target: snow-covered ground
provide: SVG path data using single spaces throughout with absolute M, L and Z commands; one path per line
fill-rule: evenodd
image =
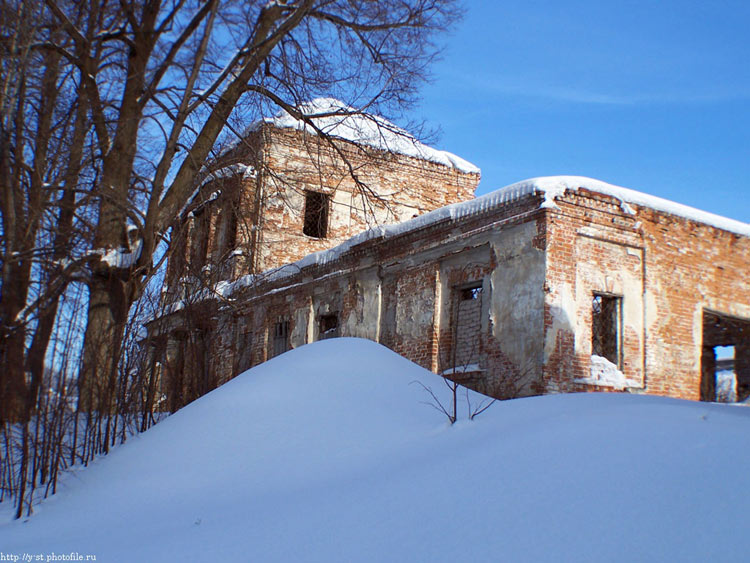
M 67 476 L 62 491 L 39 506 L 30 520 L 0 524 L 0 555 L 93 555 L 97 561 L 327 561 L 746 561 L 750 553 L 747 521 L 750 514 L 750 409 L 623 394 L 558 395 L 497 403 L 473 421 L 467 421 L 464 402 L 460 422 L 451 427 L 438 411 L 422 403 L 430 398 L 416 380 L 448 399 L 441 379 L 371 341 L 341 338 L 301 347 L 255 368 L 194 403 L 87 468 Z

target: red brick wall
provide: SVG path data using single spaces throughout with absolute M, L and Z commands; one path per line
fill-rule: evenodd
M 342 336 L 362 336 L 375 339 L 424 367 L 440 373 L 453 367 L 452 352 L 457 345 L 476 349 L 479 372 L 466 377 L 464 383 L 498 397 L 570 391 L 610 391 L 616 388 L 591 383 L 591 306 L 594 293 L 622 296 L 622 369 L 629 391 L 699 399 L 704 310 L 750 320 L 750 238 L 638 206 L 632 214 L 615 198 L 582 190 L 565 194 L 552 209 L 539 209 L 540 197 L 530 196 L 456 221 L 448 220 L 382 241 L 374 238 L 348 250 L 332 263 L 312 265 L 291 276 L 272 281 L 259 280 L 257 285 L 235 295 L 237 304 L 224 315 L 242 316 L 252 334 L 253 364 L 266 360 L 271 343 L 269 335 L 278 316 L 289 317 L 294 347 L 316 339 L 318 316 L 337 312 Z M 483 292 L 478 328 L 464 331 L 457 343 L 452 328 L 455 292 L 468 282 L 482 282 Z M 218 345 L 210 345 L 223 382 L 238 344 L 217 328 Z M 217 327 L 232 324 L 218 320 Z
M 641 208 L 639 212 L 646 243 L 647 317 L 647 389 L 649 393 L 698 399 L 700 386 L 700 358 L 702 350 L 702 315 L 704 309 L 750 320 L 750 239 L 705 225 Z
M 558 209 L 548 211 L 547 236 L 547 300 L 545 310 L 545 386 L 547 392 L 586 390 L 611 390 L 607 387 L 574 383 L 576 379 L 588 378 L 591 352 L 591 320 L 590 301 L 594 291 L 623 295 L 624 320 L 622 334 L 623 343 L 624 375 L 634 381 L 631 391 L 693 399 L 700 398 L 702 335 L 702 313 L 704 308 L 750 319 L 750 287 L 746 273 L 750 259 L 750 239 L 679 217 L 637 206 L 635 215 L 624 212 L 618 199 L 582 191 L 557 200 Z
M 406 156 L 360 147 L 345 141 L 335 141 L 336 149 L 312 135 L 292 129 L 281 129 L 267 125 L 249 135 L 247 142 L 222 159 L 228 163 L 240 161 L 252 165 L 255 172 L 241 176 L 222 177 L 206 183 L 186 211 L 182 223 L 175 226 L 172 243 L 176 250 L 171 257 L 167 281 L 168 293 L 175 298 L 180 292 L 178 281 L 189 275 L 200 280 L 198 285 L 207 286 L 221 279 L 234 279 L 248 273 L 258 273 L 296 261 L 313 252 L 330 248 L 373 226 L 400 222 L 451 203 L 472 199 L 480 174 L 462 172 L 450 167 Z M 328 232 L 325 238 L 310 237 L 303 233 L 306 190 L 330 195 Z M 234 248 L 226 248 L 227 224 L 233 211 L 236 215 L 236 243 Z M 205 239 L 207 268 L 196 258 L 198 242 Z
M 514 329 L 495 330 L 491 318 L 491 303 L 493 299 L 506 303 L 515 300 L 519 292 L 506 287 L 492 287 L 491 275 L 498 262 L 492 245 L 502 245 L 508 235 L 520 239 L 524 247 L 540 253 L 541 213 L 537 211 L 538 201 L 534 198 L 522 204 L 517 202 L 488 215 L 467 218 L 457 223 L 448 221 L 391 239 L 386 243 L 370 240 L 346 253 L 333 263 L 309 267 L 298 273 L 274 282 L 259 281 L 259 286 L 247 289 L 243 307 L 254 312 L 253 342 L 271 348 L 269 334 L 276 317 L 283 314 L 290 318 L 295 332 L 298 322 L 312 327 L 293 347 L 317 339 L 317 325 L 320 314 L 338 313 L 341 336 L 361 336 L 375 339 L 422 366 L 438 373 L 452 368 L 453 331 L 451 321 L 455 292 L 468 282 L 483 283 L 482 305 L 477 317 L 477 326 L 459 336 L 465 340 L 475 335 L 476 342 L 466 344 L 476 350 L 476 361 L 481 368 L 479 373 L 455 377 L 469 386 L 486 393 L 506 397 L 539 392 L 539 384 L 533 381 L 522 389 L 519 385 L 520 378 L 529 379 L 525 366 L 513 361 L 505 352 L 513 344 L 496 338 L 495 334 L 506 335 Z M 503 258 L 503 266 L 506 270 L 517 257 L 518 248 L 513 246 Z M 538 311 L 514 311 L 513 316 L 542 314 L 541 306 Z M 264 350 L 257 350 L 253 355 L 254 362 L 264 361 Z M 516 318 L 516 327 L 525 328 L 524 318 Z M 448 240 L 465 241 L 445 246 Z M 217 359 L 226 353 L 218 351 Z M 541 281 L 536 291 L 542 292 Z M 258 334 L 266 334 L 265 340 Z
M 257 271 L 274 268 L 300 259 L 310 253 L 337 245 L 354 235 L 375 225 L 396 223 L 452 203 L 472 199 L 480 175 L 463 173 L 453 168 L 418 159 L 357 146 L 344 141 L 335 141 L 340 154 L 317 137 L 300 131 L 266 126 L 263 131 L 265 137 L 262 179 L 263 209 L 260 252 L 263 256 Z M 328 234 L 324 240 L 303 235 L 305 190 L 327 193 L 331 199 Z M 356 183 L 341 154 L 345 155 L 362 186 Z

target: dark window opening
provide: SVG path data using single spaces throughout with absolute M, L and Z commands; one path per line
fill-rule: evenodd
M 237 239 L 238 219 L 236 209 L 232 208 L 229 212 L 228 222 L 225 242 L 225 252 L 230 252 L 236 249 Z
M 308 236 L 316 238 L 327 238 L 329 201 L 330 196 L 319 192 L 310 191 L 306 191 L 303 233 Z
M 280 320 L 274 325 L 273 346 L 273 356 L 279 355 L 289 350 L 290 349 L 289 342 L 289 320 Z
M 467 373 L 474 370 L 481 357 L 482 323 L 482 281 L 477 281 L 454 288 L 452 320 L 452 353 L 448 365 L 448 369 L 453 369 L 455 373 Z
M 191 266 L 194 273 L 199 272 L 206 263 L 208 252 L 208 248 L 210 224 L 210 214 L 205 209 L 201 209 L 195 212 L 194 226 L 191 235 Z
M 605 358 L 620 368 L 622 367 L 620 350 L 621 324 L 621 297 L 601 294 L 595 294 L 592 301 L 592 354 Z
M 329 314 L 327 315 L 321 315 L 319 323 L 319 340 L 339 337 L 338 314 Z
M 252 355 L 253 333 L 247 329 L 246 320 L 242 319 L 237 324 L 235 328 L 235 337 L 236 349 L 235 360 L 236 364 L 235 369 L 235 373 L 241 373 L 252 367 Z
M 477 284 L 460 289 L 460 299 L 465 301 L 468 300 L 476 300 L 481 298 L 482 291 L 482 287 L 481 283 Z

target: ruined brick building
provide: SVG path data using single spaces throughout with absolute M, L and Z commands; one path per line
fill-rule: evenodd
M 714 401 L 717 346 L 733 346 L 739 399 L 750 394 L 750 226 L 634 191 L 585 178 L 561 177 L 528 180 L 474 199 L 479 170 L 451 154 L 427 148 L 376 117 L 357 124 L 340 117 L 324 123 L 338 139 L 327 143 L 287 115 L 255 124 L 243 143 L 225 156 L 232 163 L 219 167 L 203 182 L 173 236 L 182 245 L 170 263 L 164 298 L 164 314 L 150 324 L 154 366 L 174 408 L 250 367 L 292 348 L 324 338 L 350 336 L 374 339 L 423 366 L 486 393 L 501 397 L 573 391 L 618 390 Z M 361 132 L 374 124 L 388 133 L 375 141 Z

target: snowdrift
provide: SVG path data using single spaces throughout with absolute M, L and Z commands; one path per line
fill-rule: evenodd
M 303 346 L 253 369 L 187 407 L 84 470 L 68 475 L 61 492 L 39 506 L 30 520 L 0 524 L 1 554 L 75 554 L 96 556 L 96 561 L 490 561 L 744 561 L 750 548 L 745 522 L 750 504 L 747 474 L 750 463 L 750 409 L 618 394 L 550 396 L 497 403 L 475 420 L 467 422 L 463 397 L 459 423 L 451 427 L 440 413 L 424 403 L 430 398 L 416 380 L 449 399 L 441 379 L 373 342 L 343 338 Z

